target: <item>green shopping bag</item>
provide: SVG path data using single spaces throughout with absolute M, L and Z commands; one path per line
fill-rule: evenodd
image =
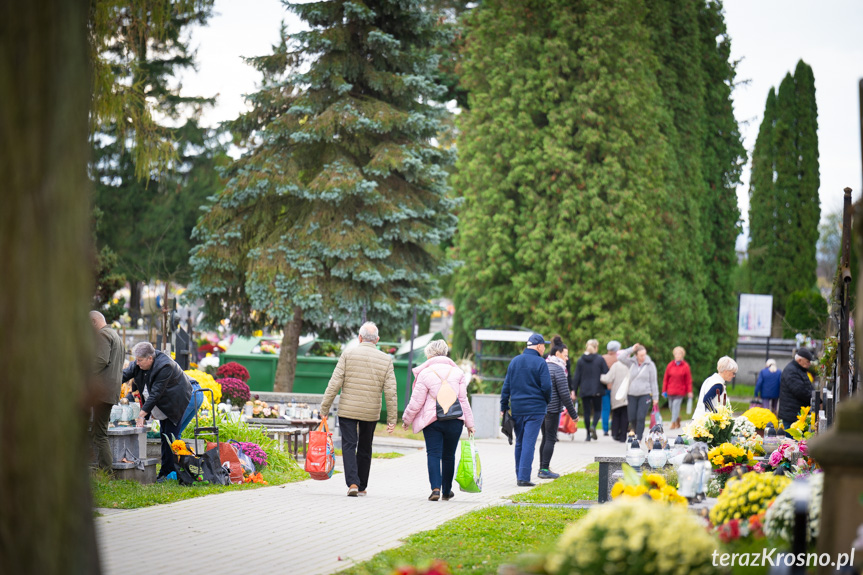
M 482 477 L 480 457 L 472 436 L 467 440 L 460 441 L 460 457 L 455 479 L 459 485 L 461 491 L 477 493 L 482 491 Z

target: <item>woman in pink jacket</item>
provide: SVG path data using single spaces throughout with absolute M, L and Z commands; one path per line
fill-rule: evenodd
M 452 483 L 455 471 L 455 452 L 465 424 L 471 436 L 474 432 L 473 415 L 467 397 L 468 378 L 447 355 L 449 348 L 444 340 L 434 340 L 426 346 L 425 351 L 428 360 L 413 370 L 415 380 L 410 402 L 403 414 L 403 426 L 406 430 L 411 423 L 414 434 L 422 430 L 426 445 L 429 478 L 432 492 L 428 499 L 432 501 L 453 499 Z

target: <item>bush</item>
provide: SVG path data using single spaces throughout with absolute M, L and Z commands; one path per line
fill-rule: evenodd
M 825 331 L 824 326 L 828 318 L 828 303 L 818 292 L 810 290 L 792 292 L 789 296 L 786 303 L 786 312 L 784 320 L 784 338 L 794 338 L 797 333 L 803 333 L 815 339 L 823 339 Z
M 246 384 L 250 378 L 250 375 L 247 369 L 242 365 L 236 362 L 228 362 L 218 367 L 216 374 L 217 378 L 232 378 L 240 380 Z
M 251 398 L 250 389 L 248 385 L 240 379 L 228 377 L 216 380 L 221 386 L 223 401 L 231 400 L 232 404 L 241 406 Z

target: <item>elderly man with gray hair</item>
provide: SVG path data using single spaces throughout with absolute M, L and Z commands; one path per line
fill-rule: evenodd
M 366 495 L 371 461 L 374 432 L 379 419 L 382 405 L 381 396 L 385 394 L 387 406 L 387 431 L 392 434 L 398 417 L 396 387 L 392 356 L 377 349 L 376 344 L 379 338 L 377 325 L 366 321 L 359 330 L 359 346 L 342 353 L 325 392 L 321 405 L 321 413 L 327 415 L 337 394 L 341 392 L 339 406 L 339 427 L 342 439 L 342 453 L 348 496 Z
M 143 425 L 145 419 L 150 417 L 160 420 L 161 450 L 161 465 L 157 482 L 164 481 L 165 477 L 175 470 L 173 457 L 168 438 L 179 437 L 182 431 L 181 425 L 184 413 L 189 405 L 192 393 L 191 383 L 182 369 L 169 355 L 157 350 L 148 342 L 140 342 L 133 347 L 134 362 L 123 371 L 123 382 L 133 378 L 133 391 L 138 390 L 142 399 L 142 408 L 137 425 Z

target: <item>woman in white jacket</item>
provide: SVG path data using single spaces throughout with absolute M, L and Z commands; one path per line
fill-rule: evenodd
M 693 420 L 707 412 L 704 403 L 705 396 L 710 389 L 717 384 L 721 384 L 722 391 L 718 399 L 713 397 L 712 402 L 724 405 L 727 401 L 727 395 L 725 391 L 725 384 L 735 378 L 738 369 L 738 365 L 735 360 L 728 356 L 724 356 L 717 361 L 717 372 L 706 379 L 703 383 L 700 390 L 697 405 L 693 414 Z

